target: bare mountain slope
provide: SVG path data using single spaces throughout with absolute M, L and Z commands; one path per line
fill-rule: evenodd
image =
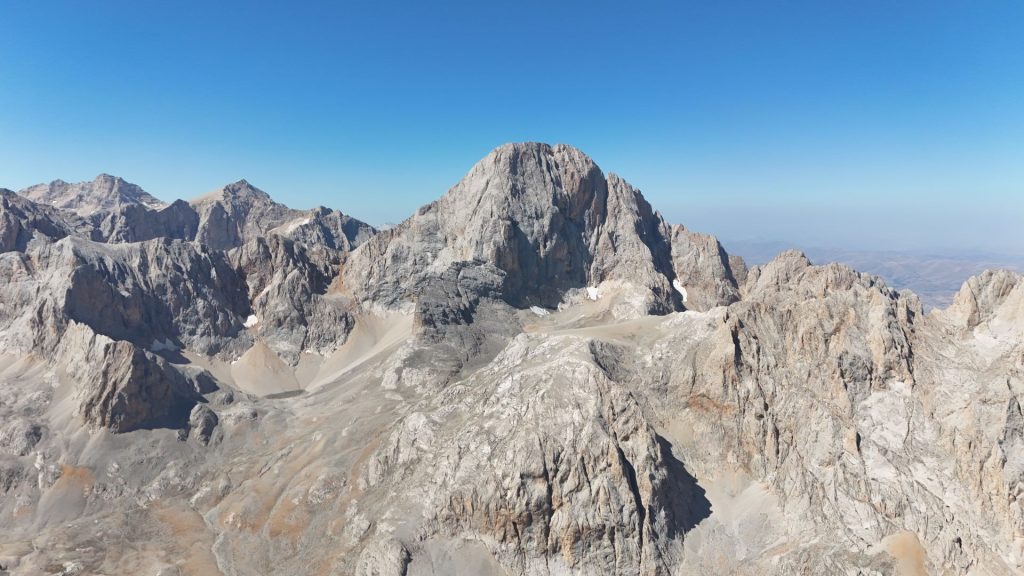
M 421 208 L 413 217 L 371 239 L 346 265 L 342 279 L 345 287 L 362 300 L 392 305 L 408 297 L 418 282 L 459 262 L 481 262 L 503 271 L 502 297 L 512 305 L 554 308 L 566 294 L 580 294 L 596 297 L 602 284 L 630 286 L 634 296 L 620 301 L 621 313 L 664 312 L 683 309 L 682 295 L 671 285 L 677 274 L 672 261 L 673 247 L 668 226 L 636 189 L 614 174 L 606 177 L 590 158 L 570 146 L 527 143 L 501 146 L 475 165 L 466 177 L 437 201 Z M 708 256 L 703 246 L 694 248 L 691 265 Z M 722 269 L 707 273 L 708 277 L 718 274 L 735 289 L 735 281 Z
M 58 240 L 70 235 L 89 235 L 91 228 L 87 222 L 76 215 L 33 202 L 6 189 L 0 189 L 0 253 L 15 251 L 24 251 L 33 240 L 45 241 Z
M 100 242 L 66 213 L 10 197 L 4 205 L 11 240 L 0 262 L 0 499 L 0 565 L 13 574 L 63 573 L 440 575 L 685 574 L 1015 574 L 1024 569 L 1024 514 L 1017 499 L 1024 483 L 1024 276 L 990 271 L 966 282 L 950 308 L 925 314 L 917 297 L 843 265 L 814 266 L 798 251 L 749 269 L 710 236 L 666 224 L 636 190 L 572 147 L 529 143 L 502 146 L 480 161 L 458 185 L 398 226 L 376 234 L 328 210 L 292 211 L 242 181 L 193 204 L 196 229 L 126 244 Z M 140 238 L 127 216 L 98 239 Z
M 100 173 L 92 182 L 68 183 L 58 179 L 47 184 L 40 184 L 18 191 L 20 195 L 41 204 L 71 211 L 85 217 L 101 211 L 109 211 L 128 206 L 142 206 L 152 209 L 158 209 L 166 206 L 163 202 L 150 195 L 137 185 L 126 182 L 122 178 Z

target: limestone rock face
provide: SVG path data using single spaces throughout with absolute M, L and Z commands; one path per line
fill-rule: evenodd
M 41 243 L 25 251 L 0 255 L 0 268 L 6 281 L 0 288 L 5 302 L 0 311 L 0 336 L 6 344 L 20 350 L 51 351 L 60 339 L 63 328 L 71 320 L 89 325 L 99 333 L 149 349 L 188 347 L 207 354 L 216 353 L 238 334 L 249 311 L 244 284 L 223 256 L 191 243 L 162 239 L 126 245 L 108 245 L 70 236 L 53 243 Z
M 501 564 L 514 573 L 591 573 L 644 574 L 665 573 L 678 558 L 682 535 L 710 513 L 704 493 L 649 423 L 635 397 L 601 368 L 588 341 L 572 338 L 563 341 L 519 335 L 485 369 L 452 388 L 442 403 L 403 418 L 369 463 L 365 482 L 369 489 L 382 490 L 401 486 L 410 502 L 391 502 L 398 508 L 419 503 L 427 519 L 420 534 L 432 539 L 455 539 L 469 535 L 486 542 Z
M 946 312 L 947 316 L 966 328 L 973 328 L 1000 315 L 1013 316 L 1007 320 L 1023 320 L 1020 312 L 1024 298 L 1021 275 L 1007 270 L 990 270 L 967 280 L 954 298 L 953 303 Z
M 254 239 L 230 252 L 230 258 L 245 279 L 252 304 L 254 324 L 251 326 L 275 353 L 290 363 L 295 363 L 303 350 L 327 354 L 343 344 L 354 323 L 348 300 L 333 294 L 328 294 L 328 290 L 343 257 L 343 253 L 323 246 L 310 250 L 303 244 L 275 234 Z
M 0 286 L 0 341 L 6 354 L 25 354 L 53 359 L 55 365 L 75 386 L 76 411 L 88 425 L 124 432 L 141 428 L 182 426 L 201 394 L 213 390 L 212 379 L 181 373 L 157 354 L 177 354 L 183 347 L 202 354 L 230 353 L 247 348 L 251 341 L 242 325 L 250 309 L 243 282 L 221 254 L 187 242 L 163 239 L 124 245 L 102 244 L 71 235 L 56 242 L 35 242 L 24 252 L 0 253 L 0 272 L 5 280 Z
M 166 238 L 192 240 L 198 234 L 199 216 L 189 204 L 181 199 L 156 210 L 137 204 L 122 206 L 110 211 L 94 213 L 90 218 L 95 229 L 91 237 L 95 240 L 113 243 L 136 242 L 160 238 Z
M 442 272 L 455 262 L 489 262 L 505 273 L 503 296 L 512 305 L 556 307 L 567 291 L 597 285 L 606 280 L 624 280 L 644 291 L 644 311 L 669 311 L 677 308 L 680 300 L 669 284 L 672 274 L 667 226 L 637 191 L 615 176 L 605 177 L 592 160 L 573 147 L 529 143 L 499 147 L 473 167 L 467 176 L 441 199 L 420 209 L 411 219 L 370 239 L 346 264 L 343 275 L 344 286 L 361 300 L 393 307 L 412 296 L 411 289 L 427 277 Z
M 0 289 L 6 301 L 0 307 L 0 340 L 10 354 L 73 354 L 69 346 L 91 347 L 84 339 L 68 337 L 69 326 L 87 325 L 96 337 L 107 336 L 109 352 L 99 355 L 80 349 L 83 369 L 67 375 L 86 389 L 75 399 L 85 423 L 121 432 L 139 427 L 182 426 L 199 393 L 185 394 L 179 383 L 192 377 L 159 358 L 159 354 L 181 361 L 183 352 L 232 358 L 251 347 L 260 330 L 268 326 L 265 339 L 284 360 L 295 362 L 302 350 L 329 353 L 342 344 L 354 322 L 343 302 L 324 295 L 344 253 L 374 233 L 373 228 L 334 210 L 295 211 L 271 201 L 267 195 L 244 182 L 226 187 L 215 196 L 193 205 L 180 200 L 166 206 L 119 178 L 102 176 L 94 182 L 73 185 L 57 182 L 24 191 L 46 205 L 3 190 L 0 214 L 0 269 L 5 280 Z M 223 253 L 193 239 L 210 237 L 222 249 L 251 236 L 259 245 L 287 246 L 295 265 L 290 267 L 266 250 L 244 259 L 249 272 L 283 266 L 298 273 L 277 275 L 274 281 L 254 273 L 252 297 L 260 294 L 257 316 L 244 275 Z M 225 215 L 223 231 L 210 226 L 220 211 Z M 297 250 L 285 236 L 302 238 Z M 259 317 L 264 324 L 254 330 L 248 324 Z M 175 417 L 159 412 L 175 405 Z
M 340 212 L 322 207 L 307 211 L 295 210 L 274 201 L 265 193 L 243 179 L 192 201 L 191 206 L 198 216 L 197 230 L 194 236 L 196 241 L 216 250 L 227 250 L 241 245 L 253 239 L 276 234 L 288 237 L 313 247 L 324 247 L 335 250 L 347 251 L 361 244 L 376 232 L 372 227 Z
M 359 246 L 376 233 L 375 229 L 367 224 L 338 211 L 323 207 L 316 207 L 298 218 L 271 230 L 271 234 L 280 235 L 301 243 L 312 249 L 322 247 L 334 250 L 349 251 Z
M 474 358 L 492 356 L 504 348 L 508 341 L 522 329 L 514 308 L 501 299 L 505 273 L 492 265 L 476 262 L 454 263 L 440 274 L 426 278 L 418 288 L 413 315 L 413 333 L 420 344 L 429 351 L 430 362 L 418 361 L 422 365 L 431 365 L 440 374 L 446 373 L 452 377 L 467 362 Z
M 676 224 L 671 230 L 671 247 L 673 268 L 676 278 L 674 282 L 676 289 L 685 295 L 684 304 L 687 309 L 705 311 L 716 306 L 727 305 L 739 300 L 739 287 L 746 278 L 746 267 L 742 259 L 736 256 L 730 257 L 714 236 L 693 232 Z
M 164 203 L 150 195 L 137 185 L 126 182 L 122 178 L 100 173 L 92 182 L 68 183 L 58 179 L 47 184 L 40 184 L 18 191 L 20 195 L 40 204 L 71 211 L 83 216 L 89 216 L 97 212 L 114 210 L 128 206 L 142 206 L 152 209 L 162 208 Z
M 917 297 L 843 265 L 815 265 L 796 250 L 749 269 L 710 236 L 667 224 L 634 188 L 568 145 L 516 144 L 496 148 L 450 191 L 395 228 L 380 232 L 334 209 L 291 210 L 242 180 L 200 200 L 155 208 L 142 201 L 98 205 L 92 193 L 60 209 L 5 192 L 0 197 L 0 551 L 0 563 L 16 573 L 149 573 L 443 575 L 927 574 L 1018 574 L 1024 563 L 1024 276 L 995 270 L 967 280 L 950 308 L 925 314 Z
M 102 334 L 150 348 L 186 347 L 205 354 L 215 354 L 241 331 L 249 310 L 244 284 L 223 255 L 192 243 L 163 239 L 124 245 L 106 245 L 69 237 L 39 253 L 40 258 L 50 259 L 59 270 L 48 275 L 66 274 L 63 309 L 68 318 L 89 325 Z
M 192 205 L 199 216 L 198 230 L 194 240 L 215 250 L 224 250 L 239 246 L 250 239 L 265 235 L 270 230 L 302 216 L 302 213 L 275 202 L 265 192 L 254 187 L 245 180 L 240 180 L 192 201 Z
M 192 408 L 199 399 L 199 393 L 186 378 L 163 359 L 126 341 L 117 341 L 95 333 L 83 324 L 73 323 L 65 333 L 57 352 L 65 360 L 64 369 L 69 373 L 77 375 L 79 408 L 82 417 L 90 425 L 107 428 L 116 432 L 126 432 L 144 427 L 177 427 L 187 419 Z
M 243 273 L 249 290 L 256 296 L 268 290 L 272 284 L 294 275 L 300 276 L 309 290 L 306 297 L 311 293 L 321 293 L 326 291 L 341 260 L 341 254 L 322 250 L 312 252 L 302 244 L 277 235 L 266 237 L 259 237 L 228 253 L 233 265 Z
M 196 404 L 192 409 L 189 415 L 188 426 L 188 437 L 204 445 L 207 445 L 216 438 L 217 427 L 219 423 L 219 419 L 216 413 L 206 404 Z
M 32 240 L 38 236 L 44 241 L 52 241 L 71 235 L 89 233 L 89 226 L 87 222 L 73 214 L 66 213 L 50 207 L 33 202 L 6 189 L 0 189 L 0 253 L 16 251 L 25 251 Z

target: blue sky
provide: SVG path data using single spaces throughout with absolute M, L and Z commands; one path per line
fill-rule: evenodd
M 92 179 L 100 171 L 120 175 L 164 199 L 191 197 L 243 177 L 292 206 L 331 205 L 370 222 L 399 221 L 452 186 L 477 159 L 502 142 L 530 140 L 572 143 L 640 188 L 667 219 L 729 238 L 773 239 L 805 245 L 1024 251 L 1024 2 L 729 1 L 717 2 L 308 2 L 0 1 L 0 186 L 17 189 L 39 181 Z

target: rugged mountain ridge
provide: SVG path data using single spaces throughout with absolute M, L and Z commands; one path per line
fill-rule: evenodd
M 298 239 L 312 245 L 322 245 L 335 250 L 348 250 L 357 246 L 376 232 L 372 227 L 345 214 L 323 207 L 306 210 L 295 210 L 275 202 L 263 191 L 242 180 L 227 185 L 191 201 L 179 200 L 167 204 L 150 195 L 140 187 L 108 174 L 101 174 L 90 182 L 69 183 L 59 180 L 26 188 L 18 193 L 16 202 L 32 201 L 36 212 L 51 211 L 52 217 L 72 222 L 76 235 L 83 235 L 100 242 L 115 243 L 136 242 L 160 238 L 180 239 L 199 242 L 214 250 L 229 250 L 255 238 L 275 234 Z
M 464 179 L 437 201 L 421 208 L 413 217 L 371 239 L 345 266 L 342 282 L 359 300 L 393 306 L 411 297 L 409 288 L 459 262 L 480 262 L 504 272 L 502 296 L 510 305 L 555 308 L 568 292 L 593 293 L 603 282 L 627 284 L 634 293 L 619 304 L 622 314 L 661 313 L 683 309 L 682 288 L 672 289 L 678 274 L 673 262 L 673 243 L 668 226 L 637 190 L 615 175 L 605 176 L 591 159 L 570 146 L 528 143 L 500 146 L 473 167 Z M 679 251 L 686 250 L 691 256 L 679 255 L 679 264 L 701 282 L 720 282 L 735 292 L 737 285 L 727 266 L 699 271 L 688 266 L 725 253 L 717 243 L 681 243 Z
M 114 363 L 127 363 L 135 367 L 123 384 L 140 377 L 140 366 L 164 366 L 152 353 L 168 355 L 184 349 L 202 355 L 236 358 L 253 345 L 252 323 L 258 321 L 248 297 L 242 241 L 281 245 L 281 236 L 295 235 L 305 241 L 292 251 L 314 254 L 315 266 L 301 268 L 289 277 L 293 293 L 282 294 L 278 300 L 296 302 L 301 312 L 281 317 L 279 303 L 260 307 L 275 329 L 265 339 L 293 364 L 305 348 L 340 345 L 347 333 L 345 314 L 306 302 L 324 291 L 341 260 L 340 252 L 352 248 L 374 232 L 369 226 L 333 210 L 319 208 L 308 211 L 293 210 L 272 202 L 267 195 L 243 181 L 233 184 L 193 205 L 180 200 L 165 206 L 134 185 L 103 174 L 92 183 L 39 185 L 26 191 L 33 196 L 74 206 L 77 201 L 88 218 L 3 190 L 0 208 L 0 250 L 6 283 L 0 288 L 6 303 L 0 311 L 0 339 L 11 354 L 68 355 L 66 330 L 78 323 L 96 337 L 109 337 L 121 356 L 91 355 L 80 349 L 80 356 L 92 358 L 93 371 L 83 369 L 77 379 L 102 389 L 106 379 L 117 379 Z M 130 426 L 88 404 L 89 393 L 81 393 L 80 412 L 88 424 L 125 430 L 167 422 L 161 412 L 165 398 L 143 386 L 121 385 L 115 395 L 136 411 Z M 319 327 L 312 330 L 326 345 L 286 334 L 310 332 L 309 322 Z M 215 238 L 215 245 L 240 252 L 235 255 L 208 246 L 198 238 Z M 182 395 L 191 405 L 201 400 L 197 393 Z M 173 370 L 145 368 L 146 373 L 173 374 Z
M 71 235 L 89 234 L 90 228 L 88 223 L 75 215 L 66 213 L 54 208 L 35 203 L 7 189 L 0 189 L 0 253 L 26 250 L 30 242 L 38 236 L 44 239 L 55 240 Z
M 85 218 L 101 211 L 109 211 L 130 206 L 140 206 L 152 209 L 163 208 L 165 203 L 146 193 L 143 189 L 120 178 L 106 174 L 100 174 L 91 182 L 68 183 L 62 180 L 56 180 L 46 184 L 40 184 L 18 191 L 19 195 L 41 204 L 74 212 Z
M 571 146 L 527 143 L 501 146 L 475 165 L 461 182 L 398 226 L 379 232 L 332 210 L 292 211 L 242 180 L 190 203 L 180 201 L 156 211 L 136 204 L 80 216 L 4 192 L 0 212 L 0 343 L 0 509 L 11 535 L 0 539 L 0 564 L 15 573 L 53 572 L 198 574 L 309 573 L 368 574 L 889 574 L 1010 574 L 1024 568 L 1024 515 L 1018 502 L 1024 459 L 1024 277 L 1000 270 L 969 279 L 949 309 L 924 314 L 917 297 L 841 265 L 814 266 L 798 251 L 749 269 L 710 236 L 667 224 L 638 191 Z

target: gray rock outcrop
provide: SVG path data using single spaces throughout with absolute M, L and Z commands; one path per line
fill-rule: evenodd
M 671 247 L 673 271 L 675 275 L 674 286 L 684 297 L 683 303 L 686 308 L 701 311 L 705 311 L 716 306 L 727 305 L 740 300 L 740 287 L 745 280 L 747 271 L 742 259 L 728 254 L 714 236 L 691 231 L 679 225 L 671 227 Z
M 338 211 L 323 207 L 317 207 L 307 212 L 302 216 L 283 225 L 270 230 L 270 234 L 283 236 L 305 245 L 311 249 L 324 248 L 349 252 L 356 248 L 376 234 L 376 230 L 367 224 Z
M 251 239 L 265 235 L 272 229 L 304 217 L 303 213 L 275 202 L 265 192 L 254 187 L 245 180 L 240 180 L 194 200 L 190 203 L 199 215 L 198 229 L 195 237 L 196 241 L 215 250 L 225 250 L 239 246 Z
M 16 251 L 24 252 L 32 240 L 38 237 L 43 241 L 55 241 L 70 235 L 89 235 L 90 227 L 88 223 L 75 215 L 33 202 L 6 189 L 0 189 L 0 253 Z
M 83 419 L 91 426 L 108 428 L 115 432 L 127 432 L 141 428 L 164 427 L 177 428 L 186 422 L 193 407 L 200 400 L 199 391 L 178 371 L 162 358 L 125 341 L 119 341 L 97 334 L 83 324 L 73 323 L 64 334 L 57 352 L 63 359 L 62 368 L 77 381 L 78 409 Z
M 70 237 L 29 254 L 34 260 L 27 282 L 45 286 L 60 309 L 58 317 L 87 324 L 100 333 L 118 340 L 126 340 L 145 348 L 189 348 L 205 354 L 216 354 L 241 331 L 249 310 L 244 284 L 222 254 L 210 251 L 203 246 L 176 240 L 157 239 L 141 243 L 110 245 Z
M 143 205 L 127 205 L 108 211 L 94 213 L 90 219 L 94 227 L 92 234 L 94 240 L 112 243 L 136 242 L 160 238 L 194 240 L 198 232 L 199 216 L 190 204 L 182 200 L 177 200 L 169 205 L 155 210 Z
M 253 327 L 272 350 L 292 365 L 305 350 L 327 355 L 343 344 L 355 321 L 348 300 L 328 291 L 344 256 L 342 252 L 324 247 L 311 250 L 303 244 L 275 234 L 265 237 L 258 237 L 231 251 L 230 258 L 245 280 L 253 310 Z

